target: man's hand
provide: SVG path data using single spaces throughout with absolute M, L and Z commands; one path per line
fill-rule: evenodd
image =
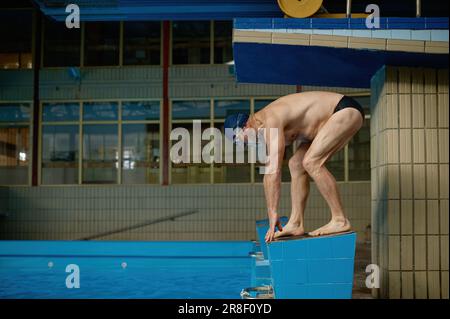
M 282 227 L 278 214 L 274 214 L 273 216 L 269 217 L 269 228 L 266 234 L 265 239 L 265 240 L 267 243 L 272 241 L 274 237 L 276 230 L 277 229 L 280 231 L 282 231 Z

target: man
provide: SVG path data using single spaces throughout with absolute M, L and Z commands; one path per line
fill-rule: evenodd
M 344 212 L 335 179 L 325 166 L 326 162 L 337 152 L 345 146 L 363 125 L 364 113 L 360 104 L 351 98 L 338 93 L 326 92 L 305 92 L 285 96 L 273 102 L 252 116 L 240 113 L 229 116 L 225 123 L 225 128 L 231 128 L 233 133 L 231 137 L 235 143 L 248 143 L 248 137 L 255 132 L 263 132 L 264 141 L 268 151 L 269 164 L 274 162 L 276 166 L 274 172 L 264 175 L 264 187 L 270 226 L 265 238 L 267 242 L 282 236 L 295 236 L 304 234 L 304 212 L 309 192 L 309 175 L 314 181 L 318 189 L 326 201 L 331 211 L 331 222 L 308 234 L 312 236 L 318 236 L 345 232 L 351 230 L 351 225 Z M 279 219 L 278 210 L 281 182 L 281 170 L 285 147 L 296 141 L 299 146 L 289 161 L 289 167 L 291 175 L 291 191 L 292 209 L 289 221 L 283 229 Z M 271 128 L 277 129 L 278 134 L 269 134 Z

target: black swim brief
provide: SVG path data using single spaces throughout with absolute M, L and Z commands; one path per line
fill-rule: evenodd
M 344 95 L 337 105 L 333 113 L 335 113 L 343 109 L 348 108 L 354 108 L 360 112 L 364 120 L 365 116 L 362 106 L 357 102 L 357 101 L 350 97 Z

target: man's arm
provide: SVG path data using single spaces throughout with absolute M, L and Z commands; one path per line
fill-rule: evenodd
M 270 226 L 265 238 L 267 242 L 272 241 L 275 231 L 276 226 L 280 231 L 282 230 L 278 215 L 278 208 L 280 196 L 281 184 L 281 172 L 285 148 L 285 142 L 283 129 L 276 121 L 272 121 L 266 124 L 265 135 L 266 146 L 268 150 L 268 161 L 266 164 L 266 170 L 263 181 L 269 221 Z

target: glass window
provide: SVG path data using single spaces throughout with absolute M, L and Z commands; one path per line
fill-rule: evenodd
M 161 47 L 161 22 L 124 22 L 124 27 L 123 44 L 124 42 L 123 61 L 123 65 L 160 65 Z
M 30 119 L 31 109 L 29 104 L 15 103 L 9 104 L 0 104 L 0 123 L 3 122 L 7 123 L 10 122 L 29 122 Z
M 335 178 L 337 182 L 338 181 L 344 181 L 345 179 L 345 167 L 344 163 L 345 155 L 344 149 L 342 149 L 331 157 L 326 163 L 325 166 Z
M 160 139 L 159 128 L 159 124 L 127 124 L 122 126 L 122 143 L 123 147 L 122 154 L 122 183 L 127 184 L 159 183 L 160 144 L 159 143 Z
M 122 120 L 160 120 L 160 101 L 133 101 L 131 102 L 122 102 Z
M 211 45 L 210 40 L 210 21 L 174 21 L 172 24 L 172 36 L 173 40 L 172 47 L 172 64 L 210 64 L 210 49 Z
M 101 124 L 99 125 L 83 125 L 83 183 L 89 183 L 106 184 L 117 183 L 118 161 L 118 125 L 109 125 Z
M 30 129 L 29 131 L 29 126 L 21 125 L 10 125 L 4 126 L 0 122 L 0 185 L 23 185 L 28 184 L 28 169 L 30 152 L 29 139 Z
M 206 183 L 210 183 L 211 165 L 201 160 L 201 163 L 193 163 L 194 159 L 193 148 L 193 122 L 179 123 L 172 123 L 172 131 L 177 128 L 182 128 L 186 129 L 189 133 L 190 139 L 189 143 L 190 159 L 190 163 L 171 163 L 171 180 L 172 184 L 187 184 Z M 201 127 L 201 134 L 205 130 L 210 127 L 210 123 L 202 122 Z M 201 150 L 210 141 L 201 140 Z M 181 138 L 179 136 L 178 140 L 171 141 L 172 146 L 179 142 Z
M 214 64 L 222 64 L 230 62 L 233 60 L 232 39 L 232 29 L 233 31 L 232 21 L 214 21 Z
M 78 153 L 79 129 L 78 125 L 45 125 L 42 129 L 42 184 L 78 184 Z
M 0 14 L 0 69 L 32 68 L 32 16 L 32 10 L 2 10 Z
M 254 111 L 255 113 L 264 108 L 271 103 L 275 101 L 275 99 L 264 99 L 262 100 L 255 100 L 254 103 Z
M 42 117 L 43 121 L 47 122 L 68 121 L 79 121 L 79 103 L 44 103 L 43 106 Z
M 118 119 L 118 104 L 115 102 L 90 102 L 83 104 L 83 120 L 88 121 L 100 121 L 111 120 L 113 121 Z
M 289 160 L 292 156 L 295 153 L 293 152 L 294 148 L 293 145 L 290 145 L 285 148 L 284 158 L 283 156 L 282 177 L 282 182 L 289 182 L 291 181 L 291 177 L 289 168 L 288 164 Z M 263 182 L 264 175 L 260 173 L 259 167 L 262 166 L 258 163 L 254 165 L 255 171 L 255 182 Z
M 85 47 L 84 64 L 87 66 L 100 66 L 119 65 L 119 44 L 120 24 L 117 22 L 89 22 L 85 24 Z
M 43 63 L 45 67 L 55 67 L 78 66 L 80 65 L 81 29 L 73 28 L 70 29 L 66 27 L 64 22 L 58 22 L 47 19 L 45 19 L 44 28 Z
M 241 112 L 246 113 L 250 113 L 250 101 L 248 100 L 216 100 L 214 106 L 214 117 L 217 119 L 224 119 L 228 116 L 235 113 Z
M 363 126 L 353 138 L 350 142 L 348 146 L 349 170 L 349 181 L 369 181 L 371 177 L 370 162 L 370 119 L 366 119 Z
M 251 165 L 249 162 L 249 155 L 248 148 L 244 148 L 244 155 L 243 153 L 244 163 L 238 163 L 238 153 L 237 149 L 234 144 L 232 154 L 229 153 L 230 150 L 225 150 L 225 144 L 224 123 L 215 123 L 214 126 L 220 130 L 222 134 L 222 163 L 214 163 L 214 183 L 251 183 Z M 233 163 L 225 163 L 225 157 L 233 157 Z
M 172 101 L 172 119 L 176 120 L 179 119 L 210 119 L 210 100 L 199 100 L 197 101 Z

